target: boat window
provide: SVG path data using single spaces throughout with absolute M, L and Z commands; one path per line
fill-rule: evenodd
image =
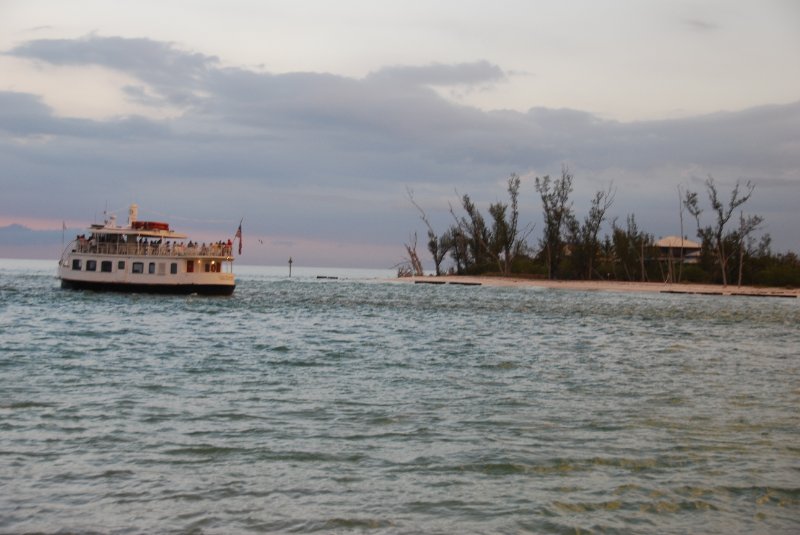
M 133 262 L 132 267 L 132 273 L 143 273 L 143 262 Z
M 193 273 L 194 271 L 194 261 L 192 260 L 187 260 L 186 265 L 187 270 L 186 268 L 187 273 Z
M 205 263 L 204 268 L 205 266 L 205 272 L 210 272 L 211 264 L 209 263 Z
M 124 270 L 125 268 L 125 261 L 118 261 L 118 270 Z
M 148 273 L 151 274 L 155 274 L 156 270 L 156 265 L 154 262 L 150 262 L 148 268 Z
M 81 270 L 81 260 L 79 259 L 73 259 L 72 264 L 72 270 Z
M 96 267 L 97 261 L 95 260 L 87 260 L 86 265 L 86 271 L 96 271 Z
M 177 274 L 178 272 L 178 264 L 176 263 L 171 263 L 170 266 L 170 273 L 173 274 Z
M 101 264 L 101 272 L 112 272 L 112 261 L 102 261 Z

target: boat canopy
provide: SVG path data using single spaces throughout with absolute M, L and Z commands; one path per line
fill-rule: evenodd
M 128 227 L 116 227 L 96 226 L 92 225 L 88 230 L 95 235 L 121 235 L 130 236 L 132 235 L 140 237 L 157 238 L 173 240 L 184 240 L 188 238 L 188 235 L 169 230 L 154 230 L 136 229 Z

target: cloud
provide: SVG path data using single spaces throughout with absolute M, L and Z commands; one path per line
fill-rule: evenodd
M 716 30 L 719 28 L 716 24 L 697 18 L 688 18 L 683 20 L 684 24 L 691 29 L 698 32 L 708 32 Z
M 535 107 L 524 113 L 502 110 L 488 112 L 447 101 L 431 86 L 496 83 L 506 75 L 488 61 L 464 64 L 387 67 L 360 79 L 324 73 L 273 73 L 223 65 L 215 57 L 184 51 L 172 44 L 144 39 L 90 36 L 78 40 L 32 40 L 13 49 L 9 54 L 55 65 L 93 65 L 124 72 L 137 81 L 119 89 L 127 97 L 153 106 L 182 104 L 182 115 L 163 120 L 123 117 L 105 121 L 56 116 L 39 96 L 18 92 L 0 92 L 0 159 L 3 214 L 81 219 L 109 201 L 123 206 L 135 200 L 143 210 L 208 220 L 245 215 L 250 229 L 263 236 L 282 235 L 308 240 L 351 240 L 367 244 L 404 243 L 416 222 L 416 214 L 405 200 L 405 185 L 413 185 L 421 201 L 430 194 L 432 218 L 448 225 L 447 202 L 456 187 L 480 202 L 491 202 L 504 195 L 503 181 L 512 171 L 527 176 L 558 173 L 563 162 L 569 164 L 576 173 L 576 202 L 613 179 L 621 189 L 615 209 L 620 214 L 645 212 L 640 224 L 663 225 L 672 216 L 676 184 L 712 173 L 719 181 L 754 178 L 758 187 L 752 205 L 778 228 L 770 230 L 779 242 L 781 231 L 792 248 L 800 245 L 789 229 L 798 225 L 797 216 L 784 210 L 785 198 L 800 198 L 800 132 L 800 102 L 672 120 L 622 123 L 603 119 L 584 111 Z M 534 191 L 523 191 L 530 221 L 540 219 Z
M 470 85 L 477 85 L 496 82 L 504 80 L 506 76 L 501 68 L 486 61 L 451 65 L 443 64 L 433 64 L 425 66 L 400 66 L 386 67 L 372 73 L 368 76 L 369 80 L 416 86 L 430 85 L 435 86 Z
M 147 83 L 172 104 L 185 105 L 197 102 L 197 97 L 192 90 L 204 86 L 203 81 L 208 71 L 218 65 L 218 58 L 201 54 L 182 51 L 172 44 L 144 38 L 100 37 L 92 35 L 78 39 L 40 39 L 27 42 L 12 49 L 5 54 L 12 56 L 31 59 L 61 66 L 95 65 L 128 73 Z
M 102 122 L 76 118 L 60 118 L 55 116 L 51 108 L 44 104 L 39 96 L 18 92 L 0 91 L 0 130 L 12 137 L 20 138 L 46 136 L 54 136 L 94 138 L 149 138 L 160 137 L 166 134 L 168 130 L 164 125 L 139 117 L 128 117 Z

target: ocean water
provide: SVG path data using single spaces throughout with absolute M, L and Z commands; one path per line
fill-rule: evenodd
M 798 533 L 800 525 L 800 299 L 788 299 L 420 285 L 381 281 L 392 272 L 298 269 L 290 280 L 284 268 L 237 267 L 238 285 L 233 297 L 124 295 L 60 290 L 53 262 L 0 260 L 0 533 L 700 533 Z

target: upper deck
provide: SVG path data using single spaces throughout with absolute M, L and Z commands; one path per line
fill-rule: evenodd
M 202 244 L 164 241 L 160 240 L 150 241 L 145 238 L 110 240 L 104 239 L 100 236 L 80 237 L 74 240 L 68 250 L 73 253 L 109 255 L 142 256 L 195 257 L 207 257 L 224 258 L 232 261 L 232 243 L 219 242 L 208 244 Z
M 170 229 L 168 223 L 138 220 L 138 207 L 134 204 L 130 206 L 128 224 L 124 226 L 117 225 L 115 216 L 111 215 L 103 224 L 93 224 L 87 229 L 88 233 L 77 237 L 67 246 L 62 256 L 70 254 L 99 255 L 176 257 L 207 257 L 233 262 L 233 244 L 231 239 L 207 244 L 187 241 L 188 236 Z

